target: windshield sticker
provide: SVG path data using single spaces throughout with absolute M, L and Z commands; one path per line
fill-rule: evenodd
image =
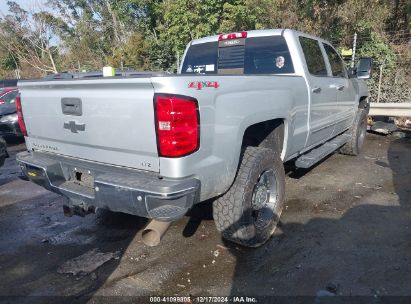
M 280 69 L 284 67 L 285 62 L 285 58 L 282 56 L 278 56 L 275 61 L 275 63 L 276 67 Z
M 216 69 L 214 67 L 216 66 L 213 64 L 209 64 L 208 66 L 207 64 L 205 68 L 206 72 L 212 72 Z
M 205 70 L 205 65 L 198 65 L 194 66 L 194 72 L 202 74 L 200 73 L 203 73 Z
M 190 65 L 189 64 L 186 70 L 186 72 L 191 73 L 193 72 L 192 66 Z
M 194 82 L 189 82 L 188 87 L 189 88 L 194 88 L 198 90 L 202 90 L 202 88 L 213 88 L 217 89 L 219 87 L 219 83 L 216 81 L 192 81 Z

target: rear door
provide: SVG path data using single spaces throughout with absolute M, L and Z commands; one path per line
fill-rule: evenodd
M 308 147 L 319 143 L 332 136 L 334 126 L 333 119 L 333 112 L 335 112 L 337 105 L 336 101 L 337 97 L 336 90 L 331 85 L 331 81 L 329 77 L 326 63 L 323 51 L 318 40 L 303 36 L 299 36 L 299 39 L 305 59 L 307 71 L 307 79 L 309 83 L 310 93 L 310 120 L 309 124 L 310 128 L 308 139 L 306 145 Z
M 258 98 L 253 99 L 258 111 L 259 104 L 269 101 L 273 110 L 279 112 L 274 115 L 283 115 L 291 121 L 288 132 L 295 139 L 287 145 L 287 153 L 292 154 L 302 149 L 305 145 L 307 137 L 308 105 L 306 91 L 302 99 L 301 89 L 286 84 L 295 82 L 295 71 L 289 48 L 285 38 L 281 34 L 279 30 L 277 35 L 261 36 L 214 41 L 191 45 L 187 51 L 181 69 L 183 75 L 201 74 L 206 75 L 241 75 L 244 79 L 252 81 L 257 79 L 259 84 L 265 84 L 262 93 L 259 88 L 254 96 L 267 94 L 264 99 Z M 255 85 L 248 85 L 246 80 L 245 86 L 237 89 L 249 93 L 255 90 Z M 240 81 L 234 77 L 229 87 L 237 86 Z M 288 108 L 284 107 L 289 102 L 293 107 L 289 113 Z M 287 83 L 280 87 L 278 83 Z M 279 77 L 288 75 L 292 77 Z
M 159 171 L 159 163 L 156 140 L 153 103 L 154 90 L 149 76 L 139 78 L 112 78 L 26 82 L 19 83 L 24 118 L 28 133 L 28 145 L 35 150 L 120 166 L 135 168 L 150 171 Z
M 333 113 L 335 119 L 334 136 L 344 131 L 350 127 L 352 123 L 352 119 L 354 115 L 353 112 L 355 108 L 355 90 L 346 70 L 345 65 L 340 57 L 333 47 L 323 42 L 324 49 L 327 55 L 327 59 L 332 73 L 331 77 L 332 81 L 331 86 L 336 90 L 337 96 L 337 107 L 335 107 L 335 113 Z

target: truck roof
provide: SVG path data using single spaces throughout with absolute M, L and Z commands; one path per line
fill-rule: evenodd
M 247 33 L 247 37 L 258 37 L 263 36 L 282 35 L 283 30 L 285 29 L 266 29 L 262 30 L 254 30 L 246 31 Z M 218 41 L 219 35 L 212 35 L 214 36 L 210 36 L 192 40 L 191 44 L 198 44 L 210 42 Z
M 290 32 L 291 32 L 297 35 L 302 35 L 316 39 L 326 43 L 330 44 L 330 42 L 319 37 L 291 29 L 263 29 L 259 30 L 256 30 L 244 31 L 247 32 L 247 38 L 254 37 L 272 36 L 279 35 L 283 35 L 285 31 Z M 220 34 L 201 38 L 192 40 L 191 45 L 199 44 L 203 43 L 212 42 L 218 41 Z

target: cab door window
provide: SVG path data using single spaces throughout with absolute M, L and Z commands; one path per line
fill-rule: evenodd
M 307 67 L 310 74 L 316 76 L 327 76 L 327 70 L 324 58 L 319 44 L 317 40 L 311 39 L 306 37 L 300 36 L 299 39 L 304 55 L 306 62 Z
M 327 44 L 323 44 L 325 50 L 328 58 L 332 73 L 332 76 L 337 77 L 341 77 L 345 78 L 347 74 L 346 73 L 345 67 L 343 62 L 339 55 L 337 53 L 331 46 Z

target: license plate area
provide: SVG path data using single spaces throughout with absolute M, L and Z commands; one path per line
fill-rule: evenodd
M 71 172 L 70 181 L 80 186 L 92 189 L 94 189 L 94 173 L 89 170 L 84 169 L 80 168 L 74 168 Z

